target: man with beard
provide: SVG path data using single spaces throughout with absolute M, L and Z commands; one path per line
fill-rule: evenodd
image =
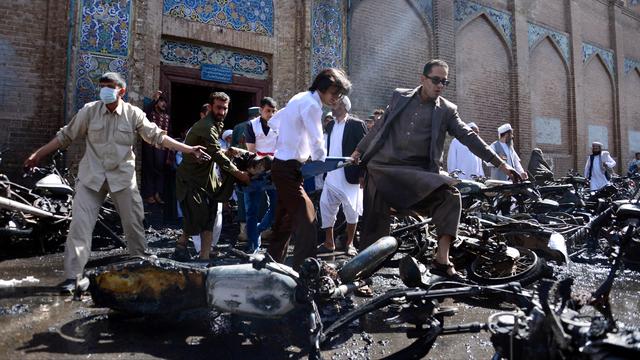
M 513 139 L 513 130 L 510 124 L 507 123 L 502 125 L 498 128 L 499 139 L 491 144 L 491 148 L 497 153 L 499 157 L 511 167 L 515 169 L 522 179 L 527 179 L 528 175 L 521 165 L 521 161 L 514 148 Z M 491 168 L 491 179 L 498 180 L 507 180 L 510 178 L 503 171 L 489 164 Z
M 209 96 L 210 111 L 205 117 L 195 123 L 189 131 L 184 144 L 204 146 L 212 161 L 203 162 L 185 158 L 177 169 L 176 180 L 176 196 L 179 201 L 183 214 L 183 232 L 177 242 L 174 257 L 178 261 L 189 260 L 186 247 L 189 236 L 199 234 L 201 238 L 201 250 L 199 256 L 201 260 L 208 260 L 210 253 L 213 236 L 212 230 L 214 226 L 218 209 L 218 203 L 228 200 L 233 189 L 234 179 L 245 184 L 250 183 L 249 175 L 245 172 L 238 170 L 220 147 L 219 139 L 224 126 L 224 120 L 228 112 L 230 100 L 229 96 L 222 92 L 214 92 Z M 222 176 L 218 176 L 214 162 L 221 169 Z
M 591 191 L 595 191 L 609 184 L 610 184 L 610 173 L 616 165 L 616 161 L 611 157 L 608 151 L 602 151 L 602 143 L 598 142 L 592 142 L 592 154 L 589 156 L 585 165 L 584 175 L 590 182 L 590 187 Z
M 75 139 L 84 138 L 86 143 L 86 150 L 79 165 L 73 204 L 73 215 L 67 236 L 64 259 L 64 271 L 66 279 L 59 286 L 61 291 L 70 292 L 75 288 L 77 278 L 81 275 L 90 255 L 93 231 L 102 204 L 108 193 L 114 202 L 120 217 L 127 242 L 128 252 L 132 255 L 143 255 L 146 248 L 143 225 L 144 213 L 141 197 L 136 183 L 134 146 L 139 134 L 145 142 L 193 155 L 185 158 L 194 161 L 206 156 L 203 151 L 204 147 L 197 145 L 191 146 L 183 144 L 171 138 L 155 124 L 149 121 L 142 110 L 122 100 L 126 90 L 126 83 L 120 74 L 108 71 L 99 78 L 100 100 L 85 104 L 67 125 L 60 129 L 55 138 L 29 156 L 23 165 L 28 168 L 34 167 L 41 159 L 59 148 L 67 148 Z
M 437 230 L 438 246 L 431 268 L 434 272 L 444 276 L 455 278 L 460 276 L 449 259 L 449 247 L 457 235 L 461 211 L 460 193 L 452 186 L 456 181 L 448 176 L 440 175 L 446 134 L 452 135 L 483 160 L 492 163 L 517 181 L 518 176 L 512 168 L 499 158 L 479 136 L 460 119 L 456 105 L 440 96 L 448 82 L 448 65 L 443 60 L 432 60 L 425 64 L 420 80 L 421 86 L 414 89 L 396 89 L 384 116 L 362 140 L 352 155 L 355 161 L 359 158 L 366 166 L 367 175 L 364 192 L 364 220 L 360 241 L 361 249 L 390 233 L 390 207 L 400 210 L 414 210 L 430 217 Z

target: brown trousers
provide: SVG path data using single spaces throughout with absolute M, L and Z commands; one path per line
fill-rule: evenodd
M 421 214 L 432 218 L 431 223 L 435 225 L 437 236 L 450 235 L 456 238 L 458 233 L 457 230 L 461 213 L 461 200 L 459 191 L 457 189 L 447 185 L 442 185 L 425 198 L 409 208 Z M 368 178 L 365 185 L 363 207 L 363 222 L 359 245 L 361 251 L 382 237 L 390 234 L 390 207 L 384 200 L 381 195 L 377 190 L 372 180 Z
M 286 257 L 288 245 L 292 234 L 295 242 L 292 267 L 297 270 L 306 258 L 316 256 L 317 237 L 315 221 L 316 215 L 313 204 L 303 188 L 303 179 L 300 171 L 301 163 L 295 160 L 283 161 L 276 158 L 272 165 L 271 176 L 278 194 L 274 225 L 275 238 L 270 242 L 268 253 L 277 261 L 283 263 Z

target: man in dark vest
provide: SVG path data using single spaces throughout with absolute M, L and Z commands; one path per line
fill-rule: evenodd
M 360 248 L 364 248 L 381 237 L 390 234 L 390 207 L 400 210 L 413 209 L 432 218 L 438 238 L 438 247 L 432 266 L 433 273 L 455 278 L 459 276 L 449 258 L 449 247 L 456 236 L 461 212 L 460 194 L 452 185 L 456 180 L 441 174 L 445 136 L 449 133 L 470 149 L 475 155 L 501 169 L 516 181 L 520 178 L 514 169 L 501 160 L 477 134 L 460 119 L 456 105 L 440 96 L 448 82 L 448 66 L 443 60 L 431 60 L 424 67 L 420 86 L 414 89 L 396 89 L 383 117 L 358 145 L 352 156 L 355 161 L 359 159 L 366 167 L 367 175 L 364 193 L 364 221 L 360 241 Z
M 357 166 L 348 166 L 327 173 L 319 202 L 321 215 L 322 227 L 325 231 L 325 242 L 318 248 L 318 253 L 333 252 L 335 248 L 333 229 L 338 211 L 341 205 L 347 224 L 347 236 L 344 249 L 348 256 L 354 256 L 358 253 L 353 245 L 358 218 L 362 213 L 362 190 L 360 186 L 361 168 Z M 330 122 L 326 129 L 328 156 L 335 157 L 350 156 L 367 132 L 366 126 L 363 121 L 352 116 L 348 112 L 351 108 L 351 103 L 348 97 L 344 96 L 333 109 L 334 121 Z

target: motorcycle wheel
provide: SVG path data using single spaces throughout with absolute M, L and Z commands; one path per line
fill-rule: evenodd
M 532 283 L 542 277 L 544 270 L 544 261 L 537 256 L 536 253 L 526 248 L 515 247 L 520 252 L 520 256 L 514 261 L 508 260 L 503 256 L 478 257 L 471 262 L 468 267 L 468 275 L 470 279 L 482 284 L 500 284 L 518 281 L 523 285 L 527 285 Z
M 339 277 L 343 283 L 349 283 L 359 279 L 363 279 L 367 278 L 377 271 L 383 265 L 385 261 L 393 256 L 398 250 L 399 244 L 396 238 L 390 236 L 386 236 L 381 238 L 371 245 L 362 251 L 352 259 L 347 262 L 343 266 L 338 272 Z

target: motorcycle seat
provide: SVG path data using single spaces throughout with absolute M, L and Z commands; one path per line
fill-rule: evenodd
M 542 186 L 537 189 L 542 193 L 550 193 L 561 192 L 574 189 L 573 188 L 573 186 L 569 184 L 564 184 L 560 185 L 552 185 Z
M 511 185 L 512 183 L 511 181 L 490 179 L 485 181 L 485 185 L 489 187 L 499 186 L 506 185 Z
M 619 207 L 616 213 L 616 216 L 618 219 L 623 221 L 629 219 L 640 219 L 640 207 L 634 204 L 626 204 Z

